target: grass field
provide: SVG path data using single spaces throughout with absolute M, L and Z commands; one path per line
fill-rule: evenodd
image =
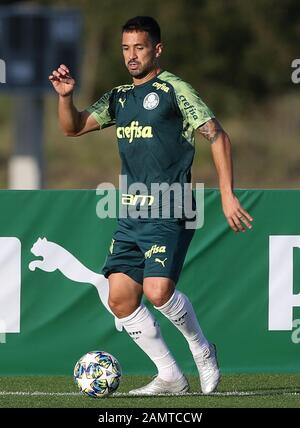
M 54 377 L 39 376 L 31 377 L 0 377 L 0 407 L 29 408 L 43 407 L 54 408 L 162 408 L 210 408 L 233 407 L 300 407 L 300 374 L 280 375 L 241 374 L 237 375 L 224 375 L 217 392 L 209 396 L 203 396 L 199 391 L 197 377 L 189 377 L 191 389 L 189 393 L 178 396 L 140 397 L 130 397 L 126 393 L 134 387 L 140 386 L 149 381 L 150 377 L 130 376 L 124 376 L 121 384 L 115 395 L 107 398 L 95 399 L 84 396 L 79 393 L 71 377 L 58 376 Z

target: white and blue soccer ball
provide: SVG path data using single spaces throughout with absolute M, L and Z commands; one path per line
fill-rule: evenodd
M 105 397 L 117 390 L 120 382 L 122 373 L 121 371 L 121 367 L 117 359 L 109 353 L 102 351 L 90 351 L 79 359 L 74 368 L 74 379 L 79 388 L 82 393 L 94 398 Z

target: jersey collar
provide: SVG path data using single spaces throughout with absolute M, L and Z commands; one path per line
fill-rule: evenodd
M 151 79 L 144 83 L 139 85 L 135 85 L 133 82 L 133 85 L 134 89 L 138 90 L 138 89 L 146 87 L 148 85 L 152 84 L 159 76 L 160 75 L 164 72 L 163 71 L 162 69 L 158 74 Z

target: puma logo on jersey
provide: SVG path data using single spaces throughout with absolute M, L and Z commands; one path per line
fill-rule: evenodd
M 155 262 L 161 263 L 164 268 L 165 266 L 165 261 L 168 259 L 166 258 L 163 260 L 158 259 L 160 258 L 155 258 Z
M 149 258 L 154 254 L 161 253 L 165 253 L 166 251 L 166 246 L 163 246 L 153 245 L 149 250 L 145 252 L 145 258 Z
M 129 126 L 123 127 L 117 127 L 116 129 L 118 138 L 128 138 L 130 144 L 132 142 L 134 138 L 153 138 L 152 126 L 140 126 L 138 121 L 132 121 Z
M 124 107 L 124 105 L 126 101 L 126 99 L 123 99 L 119 98 L 119 100 L 118 100 L 122 106 L 123 109 Z

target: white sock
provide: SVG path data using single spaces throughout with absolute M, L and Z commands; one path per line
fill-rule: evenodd
M 194 357 L 203 353 L 205 349 L 209 347 L 209 344 L 202 331 L 191 303 L 187 297 L 176 289 L 169 301 L 162 306 L 156 308 L 172 322 L 184 336 Z
M 174 381 L 178 379 L 183 375 L 181 371 L 163 339 L 161 335 L 159 326 L 157 322 L 146 306 L 140 305 L 130 316 L 119 319 L 124 328 L 140 348 L 146 353 L 156 366 L 158 371 L 158 376 L 165 381 Z

